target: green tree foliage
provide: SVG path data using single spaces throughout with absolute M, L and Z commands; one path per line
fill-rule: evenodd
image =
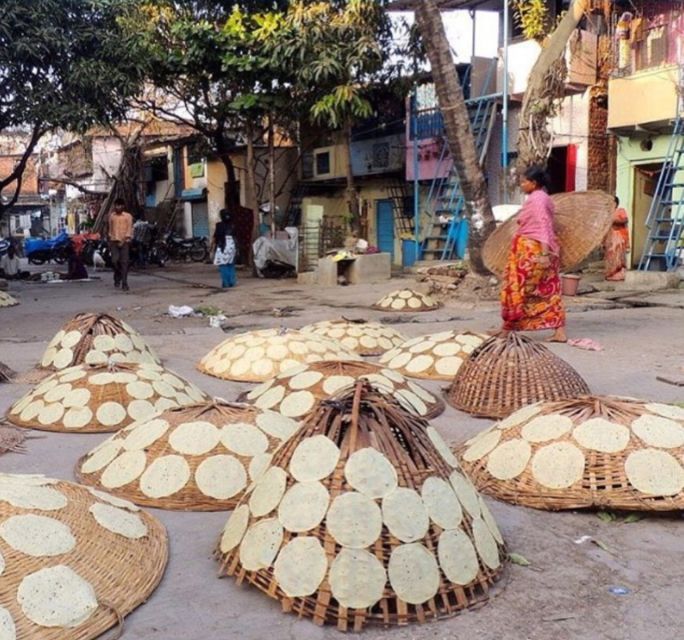
M 15 203 L 21 190 L 23 173 L 29 158 L 42 136 L 53 129 L 82 130 L 95 123 L 105 123 L 125 115 L 129 98 L 140 90 L 146 70 L 146 62 L 135 40 L 126 37 L 120 27 L 121 21 L 132 9 L 134 0 L 3 0 L 0 4 L 0 131 L 20 129 L 29 131 L 28 141 L 13 173 L 0 179 L 0 190 L 3 196 L 0 206 L 0 215 Z
M 373 84 L 387 80 L 392 49 L 391 23 L 382 2 L 378 0 L 349 0 L 345 2 L 292 0 L 285 15 L 283 25 L 268 42 L 273 59 L 284 73 L 292 77 L 294 89 L 310 106 L 310 116 L 313 121 L 331 128 L 344 130 L 347 145 L 347 197 L 352 228 L 359 227 L 359 205 L 351 167 L 350 146 L 352 125 L 373 115 L 373 108 L 368 96 Z

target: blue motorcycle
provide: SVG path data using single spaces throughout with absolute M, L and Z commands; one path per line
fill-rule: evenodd
M 61 231 L 57 236 L 48 239 L 36 238 L 30 238 L 25 241 L 24 247 L 24 251 L 29 263 L 38 265 L 42 265 L 46 262 L 53 261 L 59 264 L 64 264 L 68 258 L 68 254 L 67 250 L 71 241 L 69 235 L 66 231 Z

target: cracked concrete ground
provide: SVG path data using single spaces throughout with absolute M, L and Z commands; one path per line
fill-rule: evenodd
M 684 525 L 680 516 L 649 517 L 634 523 L 605 523 L 592 513 L 547 513 L 489 501 L 510 548 L 530 560 L 531 567 L 510 566 L 488 605 L 449 620 L 391 630 L 368 629 L 362 635 L 367 639 L 421 640 L 447 638 L 526 640 L 669 640 L 681 637 L 682 621 Z M 169 304 L 212 305 L 225 311 L 231 332 L 278 326 L 297 327 L 313 321 L 344 316 L 394 320 L 394 327 L 411 337 L 448 328 L 484 330 L 498 324 L 497 304 L 450 303 L 436 312 L 421 314 L 388 314 L 367 308 L 383 294 L 413 281 L 395 279 L 382 285 L 328 288 L 298 285 L 295 281 L 264 281 L 240 276 L 239 288 L 228 292 L 213 288 L 218 279 L 211 266 L 189 265 L 131 275 L 131 294 L 122 294 L 110 285 L 111 274 L 101 272 L 101 282 L 13 285 L 10 290 L 21 299 L 22 305 L 0 310 L 0 359 L 19 372 L 31 369 L 58 328 L 78 311 L 105 310 L 126 319 L 147 338 L 168 366 L 213 394 L 232 399 L 249 385 L 221 381 L 199 373 L 194 366 L 201 356 L 227 336 L 221 330 L 210 328 L 206 319 L 172 319 L 164 315 Z M 163 581 L 147 603 L 127 617 L 123 639 L 198 640 L 285 638 L 316 640 L 342 637 L 338 632 L 280 612 L 278 604 L 250 587 L 237 587 L 230 579 L 218 580 L 212 550 L 226 519 L 226 513 L 182 513 L 151 510 L 169 528 L 171 558 Z M 571 363 L 597 393 L 615 393 L 667 402 L 684 401 L 684 389 L 656 381 L 658 374 L 684 378 L 684 313 L 681 293 L 667 294 L 668 306 L 632 308 L 594 297 L 571 300 L 568 329 L 571 337 L 590 337 L 606 347 L 602 352 L 586 352 L 560 344 L 550 348 Z M 42 433 L 28 442 L 28 453 L 0 456 L 1 471 L 40 473 L 72 480 L 75 461 L 107 436 L 99 435 Z M 434 423 L 449 441 L 463 440 L 491 424 L 449 408 Z M 29 389 L 28 385 L 0 384 L 0 412 Z M 586 534 L 600 540 L 609 551 L 589 543 L 577 544 L 573 541 Z M 293 307 L 291 316 L 273 317 L 273 308 Z M 626 586 L 628 595 L 611 595 L 610 586 Z M 437 392 L 439 383 L 425 384 Z

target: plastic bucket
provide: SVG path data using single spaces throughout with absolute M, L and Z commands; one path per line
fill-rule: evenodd
M 580 275 L 570 274 L 561 274 L 561 283 L 562 295 L 567 296 L 576 296 L 579 287 L 580 279 Z

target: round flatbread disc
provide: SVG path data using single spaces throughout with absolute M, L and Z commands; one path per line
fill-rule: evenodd
M 472 528 L 474 541 L 478 554 L 483 561 L 490 569 L 495 570 L 500 566 L 499 550 L 495 539 L 486 523 L 480 518 L 474 518 L 471 524 Z
M 117 402 L 108 401 L 99 406 L 96 412 L 96 419 L 103 425 L 109 427 L 118 425 L 126 419 L 127 415 L 126 409 L 122 405 Z
M 83 623 L 98 609 L 99 605 L 95 591 L 92 585 L 67 566 L 58 565 L 39 570 L 24 577 L 19 586 L 17 593 L 17 600 L 25 616 L 35 624 L 44 627 L 75 627 Z
M 652 496 L 669 496 L 676 495 L 684 489 L 684 469 L 679 461 L 670 453 L 653 449 L 645 449 L 630 453 L 625 462 L 625 471 L 627 478 L 634 488 L 643 493 Z
M 370 446 L 356 451 L 349 458 L 345 466 L 345 477 L 350 486 L 359 492 L 371 498 L 382 498 L 395 490 L 398 484 L 396 469 L 382 453 Z
M 290 459 L 289 470 L 295 479 L 301 482 L 324 479 L 333 472 L 339 460 L 341 450 L 329 439 L 323 435 L 317 435 L 301 440 Z
M 380 560 L 366 550 L 342 548 L 332 562 L 328 578 L 332 594 L 341 606 L 352 609 L 365 609 L 373 606 L 382 598 L 387 578 L 386 572 Z
M 193 421 L 183 423 L 178 426 L 170 433 L 168 441 L 170 446 L 176 451 L 181 454 L 188 455 L 203 455 L 215 448 L 218 444 L 221 438 L 221 431 L 211 423 L 206 421 Z
M 538 443 L 557 439 L 570 431 L 573 426 L 573 421 L 566 416 L 553 414 L 533 418 L 531 421 L 524 425 L 521 431 L 521 436 L 529 442 Z
M 123 442 L 123 448 L 128 451 L 139 450 L 144 450 L 153 444 L 165 434 L 170 426 L 168 422 L 164 419 L 156 418 L 140 424 L 130 431 Z
M 585 456 L 579 448 L 569 442 L 557 442 L 545 446 L 537 450 L 532 460 L 531 471 L 536 481 L 543 486 L 552 489 L 563 489 L 571 486 L 582 479 L 585 465 Z
M 422 604 L 434 597 L 439 589 L 440 577 L 438 564 L 433 554 L 421 544 L 417 543 L 399 545 L 393 549 L 388 566 L 388 575 L 390 584 L 396 593 L 398 598 L 408 603 L 417 605 Z
M 459 468 L 458 462 L 453 454 L 442 438 L 438 431 L 433 426 L 427 426 L 426 433 L 438 452 L 451 467 L 455 468 Z
M 260 569 L 265 569 L 271 566 L 280 548 L 283 538 L 283 529 L 280 523 L 274 517 L 260 521 L 248 528 L 240 545 L 239 556 L 243 568 L 248 571 L 256 571 Z
M 221 435 L 221 442 L 226 448 L 240 456 L 249 457 L 253 457 L 266 451 L 269 444 L 268 438 L 256 427 L 250 424 L 244 423 L 233 423 L 222 428 Z
M 462 520 L 462 511 L 461 506 L 454 491 L 449 483 L 445 479 L 434 477 L 428 477 L 424 482 L 421 491 L 422 499 L 428 514 L 435 524 L 444 529 L 454 529 L 459 526 Z
M 504 430 L 520 425 L 536 415 L 541 411 L 541 406 L 538 404 L 534 404 L 523 407 L 516 411 L 506 418 L 498 423 L 497 424 L 497 428 Z
M 648 446 L 671 449 L 684 446 L 684 427 L 674 420 L 660 416 L 655 416 L 646 414 L 641 416 L 632 422 L 631 427 L 634 434 L 644 442 Z
M 62 493 L 50 487 L 44 486 L 27 486 L 19 484 L 15 485 L 10 485 L 5 481 L 0 488 L 0 501 L 4 501 L 16 507 L 27 509 L 32 509 L 44 511 L 54 511 L 59 510 L 67 506 L 67 499 Z
M 220 549 L 222 553 L 227 553 L 239 545 L 242 540 L 244 535 L 247 530 L 250 516 L 248 505 L 243 504 L 237 507 L 230 516 L 223 531 L 220 543 Z
M 470 445 L 463 454 L 463 459 L 469 462 L 477 461 L 492 451 L 500 441 L 502 434 L 501 430 L 493 429 L 493 430 L 483 433 L 473 440 Z
M 279 411 L 282 415 L 292 418 L 300 418 L 312 410 L 316 402 L 315 396 L 309 391 L 304 390 L 294 392 L 287 394 L 280 404 Z
M 479 571 L 479 564 L 476 550 L 467 534 L 460 529 L 445 530 L 440 536 L 438 546 L 439 565 L 449 581 L 464 586 L 469 584 L 476 578 Z
M 236 495 L 247 486 L 247 476 L 244 468 L 238 459 L 230 455 L 221 454 L 208 457 L 200 463 L 195 472 L 195 482 L 199 490 L 205 495 L 220 500 L 226 500 Z
M 631 434 L 629 429 L 622 425 L 607 420 L 603 418 L 592 418 L 577 426 L 573 431 L 573 437 L 579 444 L 585 448 L 606 453 L 616 453 L 623 450 L 628 446 Z
M 510 480 L 520 475 L 526 468 L 532 453 L 532 448 L 528 442 L 519 438 L 515 438 L 505 442 L 494 449 L 489 455 L 487 462 L 487 471 L 495 478 L 499 480 Z
M 274 565 L 274 576 L 279 586 L 288 597 L 303 597 L 313 594 L 318 588 L 325 577 L 328 567 L 327 556 L 318 539 L 314 537 L 297 537 L 286 544 L 280 551 Z
M 484 500 L 480 496 L 480 506 L 482 514 L 482 518 L 498 544 L 504 545 L 504 541 L 498 526 L 494 517 Z
M 142 475 L 140 482 L 140 491 L 150 498 L 159 498 L 168 496 L 178 492 L 186 485 L 192 475 L 187 461 L 180 455 L 165 455 L 154 460 Z
M 402 487 L 399 487 L 383 499 L 382 504 L 383 521 L 391 534 L 403 542 L 413 542 L 419 540 L 425 536 L 429 527 L 429 519 L 427 511 L 420 496 L 415 490 Z
M 330 499 L 328 491 L 324 485 L 317 481 L 296 483 L 290 487 L 284 495 L 278 507 L 278 519 L 286 530 L 293 532 L 306 532 L 318 526 L 325 516 L 329 505 Z
M 120 455 L 107 466 L 101 476 L 100 481 L 105 488 L 114 489 L 125 485 L 135 480 L 145 471 L 146 463 L 146 455 L 144 451 L 128 451 L 124 452 Z
M 273 411 L 264 410 L 255 419 L 256 424 L 264 433 L 280 440 L 284 440 L 288 439 L 294 434 L 298 427 L 298 423 L 293 420 Z
M 105 441 L 102 446 L 98 447 L 85 461 L 81 466 L 80 471 L 86 474 L 93 473 L 100 470 L 110 463 L 118 455 L 122 448 L 122 441 Z
M 253 516 L 260 517 L 270 513 L 278 506 L 285 492 L 287 480 L 287 473 L 279 467 L 274 466 L 268 469 L 261 477 L 256 484 L 249 499 L 249 507 Z
M 458 472 L 454 471 L 450 476 L 450 482 L 460 502 L 467 512 L 474 518 L 479 517 L 480 513 L 480 508 L 478 494 L 470 481 Z
M 76 547 L 76 540 L 68 526 L 62 522 L 50 517 L 32 514 L 23 514 L 9 517 L 0 524 L 0 538 L 13 549 L 27 555 L 34 557 L 50 557 L 68 553 Z
M 382 514 L 380 508 L 373 500 L 362 494 L 354 492 L 349 492 L 338 496 L 334 499 L 329 509 L 326 521 L 328 531 L 341 546 L 357 549 L 363 549 L 374 543 L 380 535 L 382 530 Z
M 89 510 L 92 515 L 99 525 L 113 533 L 133 540 L 142 538 L 148 534 L 148 530 L 147 526 L 139 515 L 108 504 L 94 503 Z
M 684 420 L 684 407 L 659 403 L 648 403 L 643 407 L 647 410 L 658 415 L 675 420 Z

